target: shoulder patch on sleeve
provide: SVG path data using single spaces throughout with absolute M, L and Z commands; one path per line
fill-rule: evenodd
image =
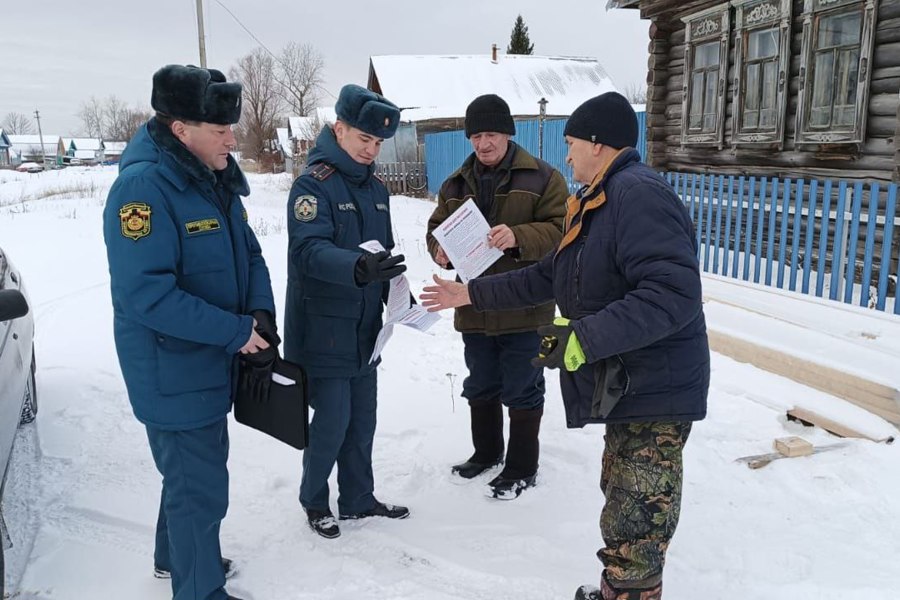
M 293 211 L 295 219 L 301 222 L 309 222 L 314 220 L 317 215 L 317 199 L 311 195 L 303 195 L 296 198 Z
M 151 208 L 147 203 L 132 202 L 122 206 L 119 211 L 122 235 L 135 241 L 150 234 L 151 230 Z
M 335 169 L 333 166 L 323 163 L 321 163 L 316 166 L 310 171 L 310 175 L 316 179 L 320 181 L 324 181 L 334 173 Z

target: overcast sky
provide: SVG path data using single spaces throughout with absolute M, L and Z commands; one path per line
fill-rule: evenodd
M 221 7 L 223 3 L 275 54 L 290 41 L 312 44 L 325 58 L 326 90 L 335 97 L 343 83 L 367 84 L 368 56 L 386 54 L 488 54 L 493 42 L 505 50 L 515 18 L 521 12 L 537 55 L 597 56 L 619 89 L 646 82 L 648 22 L 640 20 L 636 10 L 605 11 L 606 0 L 393 0 L 389 2 L 365 2 L 361 0 L 220 0 L 204 0 L 208 65 L 225 71 L 259 44 Z M 152 73 L 165 63 L 199 64 L 195 0 L 125 0 L 115 3 L 104 0 L 45 0 L 41 3 L 5 1 L 0 13 L 0 120 L 10 111 L 31 115 L 39 108 L 43 132 L 62 136 L 78 132 L 81 124 L 75 115 L 81 103 L 93 95 L 102 98 L 113 94 L 130 104 L 149 108 Z M 334 99 L 326 93 L 324 103 L 333 104 Z

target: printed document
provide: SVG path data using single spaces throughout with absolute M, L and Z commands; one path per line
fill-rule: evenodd
M 488 246 L 488 237 L 490 226 L 475 204 L 474 200 L 470 198 L 432 232 L 448 257 L 461 280 L 465 283 L 480 275 L 503 255 L 502 250 Z
M 427 332 L 440 318 L 438 314 L 429 312 L 420 305 L 412 303 L 408 279 L 402 274 L 390 280 L 388 297 L 384 315 L 384 326 L 377 336 L 374 349 L 369 361 L 370 364 L 378 358 L 392 335 L 394 325 L 398 324 L 407 326 L 422 332 Z M 377 240 L 371 240 L 360 245 L 360 247 L 370 252 L 376 253 L 384 249 Z

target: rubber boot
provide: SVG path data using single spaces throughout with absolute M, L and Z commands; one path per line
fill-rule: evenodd
M 475 450 L 473 455 L 466 461 L 452 467 L 451 472 L 465 479 L 471 479 L 502 463 L 504 442 L 503 433 L 503 418 L 502 407 L 498 400 L 492 402 L 478 402 L 470 404 L 472 441 Z
M 489 495 L 494 498 L 508 500 L 515 499 L 526 489 L 535 485 L 539 459 L 539 433 L 543 410 L 543 406 L 531 409 L 509 409 L 510 423 L 510 433 L 506 461 L 503 471 L 489 483 Z

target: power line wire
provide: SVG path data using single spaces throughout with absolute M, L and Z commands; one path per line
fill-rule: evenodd
M 236 23 L 246 31 L 250 37 L 258 43 L 272 58 L 275 61 L 286 70 L 289 70 L 286 64 L 265 45 L 229 8 L 220 0 L 214 0 L 219 5 L 234 19 Z M 332 93 L 322 86 L 318 88 L 323 91 L 334 99 L 337 99 Z
M 246 26 L 238 18 L 221 0 L 215 0 L 217 4 L 219 4 L 255 41 L 277 62 L 283 66 L 285 66 L 279 58 Z

